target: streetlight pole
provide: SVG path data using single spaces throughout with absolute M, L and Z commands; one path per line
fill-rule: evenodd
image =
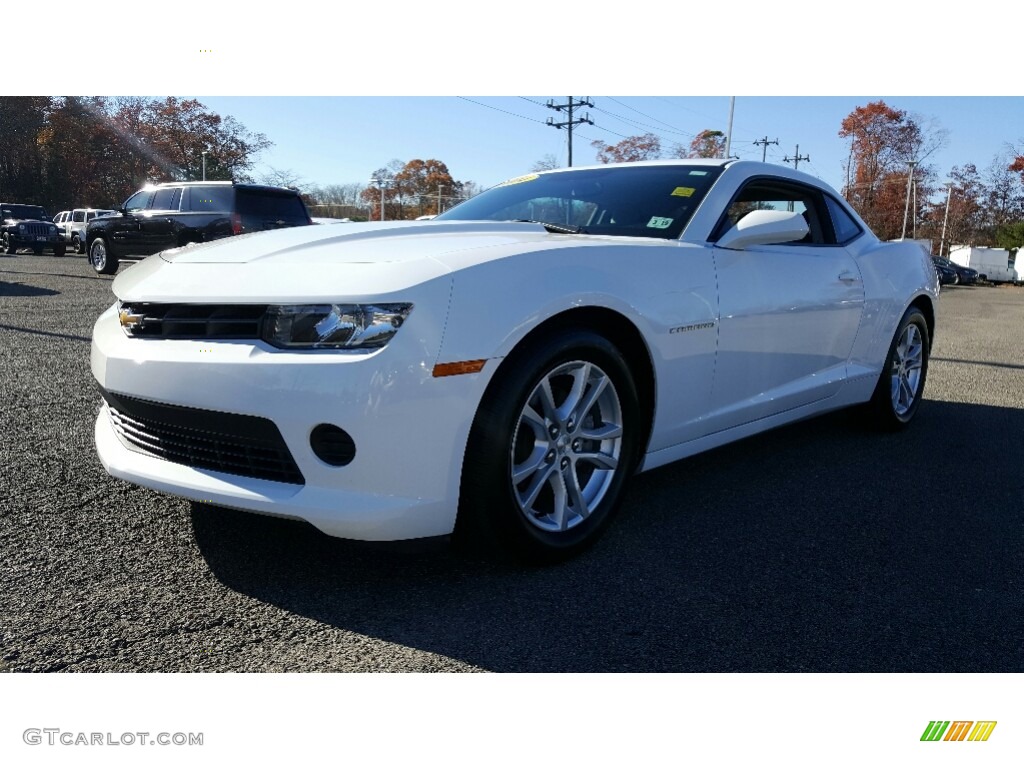
M 945 245 L 946 232 L 949 213 L 951 194 L 953 186 L 953 182 L 948 182 L 945 184 L 947 187 L 947 198 L 940 242 L 940 247 L 938 255 L 942 258 Z
M 901 239 L 905 239 L 909 213 L 911 189 L 914 171 L 917 161 L 908 161 L 909 166 L 905 210 Z
M 443 185 L 439 184 L 437 192 L 437 215 L 440 215 L 441 211 L 441 196 Z
M 380 221 L 385 221 L 385 191 L 387 183 L 384 179 L 372 178 L 369 183 L 372 185 L 377 185 L 380 190 L 381 196 L 381 208 Z
M 206 182 L 206 158 L 207 152 L 205 149 L 202 153 L 202 180 Z

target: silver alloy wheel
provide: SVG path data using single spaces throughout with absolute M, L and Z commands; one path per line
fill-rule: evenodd
M 895 414 L 902 417 L 909 412 L 918 396 L 924 357 L 923 336 L 915 323 L 907 323 L 894 350 L 891 372 L 891 401 Z
M 106 265 L 106 252 L 104 243 L 97 239 L 93 244 L 90 250 L 90 262 L 97 271 L 103 270 Z
M 622 408 L 613 380 L 597 365 L 583 360 L 563 363 L 544 375 L 527 400 L 517 422 L 511 448 L 510 468 L 514 495 L 520 511 L 529 523 L 546 532 L 564 532 L 583 522 L 603 500 L 619 466 L 623 440 Z

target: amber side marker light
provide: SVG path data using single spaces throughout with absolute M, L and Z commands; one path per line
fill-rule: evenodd
M 459 375 L 479 372 L 485 366 L 486 358 L 481 360 L 467 361 L 438 364 L 434 366 L 432 373 L 433 377 L 439 377 Z

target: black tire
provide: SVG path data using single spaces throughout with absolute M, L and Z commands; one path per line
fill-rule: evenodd
M 16 249 L 11 242 L 8 236 L 5 234 L 3 237 L 3 248 L 6 254 L 16 254 Z
M 886 431 L 894 431 L 906 427 L 916 414 L 923 396 L 931 344 L 927 322 L 922 312 L 916 307 L 910 307 L 902 318 L 889 348 L 885 363 L 869 405 L 869 410 L 877 427 Z
M 54 257 L 61 257 L 65 256 L 66 252 L 66 246 L 63 244 L 54 247 L 53 251 Z
M 42 255 L 44 249 L 40 247 L 32 247 L 32 250 L 35 255 Z
M 627 481 L 636 468 L 641 416 L 635 384 L 621 352 L 605 338 L 587 330 L 567 329 L 517 350 L 505 360 L 488 389 L 473 422 L 464 459 L 455 540 L 460 547 L 489 554 L 503 554 L 536 563 L 551 563 L 571 557 L 595 542 L 610 523 Z M 519 481 L 512 477 L 518 466 Z
M 78 234 L 74 234 L 71 239 L 71 244 L 72 248 L 75 253 L 81 254 L 85 253 L 85 248 L 84 244 Z
M 95 271 L 99 274 L 114 274 L 117 270 L 119 263 L 119 259 L 111 254 L 104 239 L 97 236 L 92 242 L 89 249 L 89 261 Z

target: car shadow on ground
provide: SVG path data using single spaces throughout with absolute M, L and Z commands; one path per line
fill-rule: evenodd
M 491 670 L 544 672 L 853 671 L 1024 671 L 1024 558 L 1024 470 L 1019 463 L 1024 410 L 925 401 L 912 428 L 896 435 L 869 432 L 857 410 L 836 413 L 768 433 L 636 477 L 618 518 L 599 545 L 571 562 L 538 569 L 474 560 L 443 549 L 412 554 L 391 552 L 330 538 L 301 523 L 198 505 L 191 512 L 196 541 L 213 574 L 229 588 L 324 624 L 457 659 Z
M 8 282 L 0 280 L 0 297 L 29 297 L 52 296 L 59 295 L 60 291 L 34 286 L 17 283 Z

